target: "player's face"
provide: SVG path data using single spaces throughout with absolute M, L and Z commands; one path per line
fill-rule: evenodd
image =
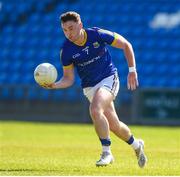
M 82 28 L 82 23 L 80 22 L 68 21 L 66 22 L 61 24 L 63 30 L 66 37 L 67 38 L 71 41 L 74 42 L 78 40 L 80 36 L 80 32 Z

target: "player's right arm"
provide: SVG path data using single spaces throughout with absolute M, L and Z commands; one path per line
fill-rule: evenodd
M 74 67 L 72 63 L 71 65 L 63 67 L 63 76 L 60 80 L 53 84 L 52 83 L 52 88 L 57 89 L 71 87 L 69 86 L 73 85 L 74 81 Z
M 73 86 L 74 80 L 74 67 L 72 63 L 71 65 L 63 67 L 63 74 L 62 78 L 58 81 L 52 84 L 48 85 L 43 85 L 41 86 L 47 89 L 60 89 L 70 87 L 72 84 Z
M 49 89 L 58 89 L 70 87 L 72 84 L 73 86 L 74 80 L 74 66 L 72 62 L 70 57 L 68 56 L 68 52 L 64 52 L 64 50 L 61 50 L 60 53 L 60 57 L 63 67 L 63 74 L 62 78 L 58 81 L 50 85 L 45 85 L 42 87 Z

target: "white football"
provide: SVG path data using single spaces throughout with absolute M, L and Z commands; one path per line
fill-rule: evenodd
M 35 68 L 34 73 L 34 78 L 37 83 L 41 85 L 46 84 L 51 84 L 55 82 L 57 78 L 57 71 L 55 67 L 55 66 L 49 63 L 43 63 L 41 64 L 40 64 Z

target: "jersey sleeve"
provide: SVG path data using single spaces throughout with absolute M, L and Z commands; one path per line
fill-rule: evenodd
M 111 45 L 115 39 L 115 33 L 107 30 L 101 29 L 97 29 L 97 31 L 102 41 L 107 44 Z
M 69 54 L 65 52 L 64 49 L 61 49 L 60 54 L 60 59 L 63 66 L 63 68 L 67 68 L 72 67 L 73 64 L 71 58 L 67 55 Z

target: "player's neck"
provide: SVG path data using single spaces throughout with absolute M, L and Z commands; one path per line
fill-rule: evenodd
M 80 35 L 77 41 L 75 41 L 75 44 L 79 46 L 83 46 L 86 42 L 87 38 L 87 36 L 86 32 L 83 28 L 80 33 Z

